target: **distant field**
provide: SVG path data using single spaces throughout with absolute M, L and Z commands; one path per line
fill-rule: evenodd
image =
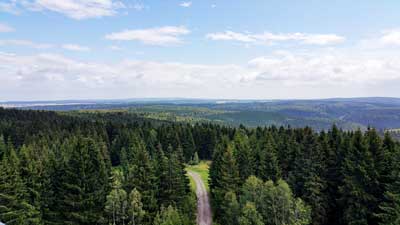
M 209 191 L 209 167 L 211 163 L 210 161 L 202 161 L 197 165 L 188 165 L 187 164 L 186 171 L 190 171 L 198 173 L 201 177 L 206 187 L 207 191 Z M 195 185 L 195 184 L 192 178 L 189 175 L 191 188 L 194 192 L 196 188 Z

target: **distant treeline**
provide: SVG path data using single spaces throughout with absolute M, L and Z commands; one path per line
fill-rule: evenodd
M 60 113 L 44 111 L 0 109 L 0 221 L 9 224 L 146 224 L 162 225 L 173 224 L 195 224 L 196 196 L 189 190 L 189 182 L 184 170 L 184 163 L 190 162 L 197 153 L 200 159 L 213 160 L 210 170 L 210 186 L 214 218 L 217 223 L 229 225 L 261 224 L 355 224 L 400 224 L 400 145 L 388 135 L 381 138 L 375 130 L 344 132 L 334 126 L 329 131 L 316 133 L 310 128 L 271 127 L 265 128 L 228 127 L 206 123 L 198 124 L 176 123 L 143 118 L 135 114 L 122 112 L 76 112 Z

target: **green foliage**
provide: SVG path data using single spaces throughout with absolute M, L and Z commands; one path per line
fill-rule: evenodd
M 375 129 L 369 129 L 365 132 L 345 132 L 334 126 L 329 131 L 316 133 L 309 128 L 269 127 L 251 129 L 242 126 L 238 128 L 226 127 L 215 124 L 189 124 L 147 119 L 125 111 L 56 113 L 52 112 L 8 109 L 0 109 L 0 221 L 10 224 L 127 224 L 144 224 L 163 223 L 162 217 L 179 224 L 194 224 L 196 198 L 190 190 L 185 172 L 184 163 L 191 159 L 212 160 L 208 177 L 208 164 L 201 161 L 198 165 L 188 166 L 186 170 L 199 172 L 206 185 L 209 180 L 212 204 L 216 222 L 224 224 L 261 224 L 303 224 L 330 225 L 365 224 L 398 224 L 399 212 L 399 143 L 386 134 L 383 139 Z
M 95 142 L 91 139 L 78 137 L 80 138 L 72 141 L 71 146 L 71 151 L 70 155 L 65 163 L 65 167 L 61 179 L 61 184 L 57 191 L 59 195 L 58 199 L 61 219 L 67 224 L 92 224 L 101 222 L 103 219 L 102 213 L 104 208 L 105 201 L 105 197 L 108 192 L 108 177 L 109 175 L 103 158 Z
M 129 206 L 128 212 L 130 219 L 129 224 L 132 225 L 138 225 L 142 223 L 144 219 L 146 213 L 143 209 L 143 204 L 141 201 L 141 194 L 135 189 L 133 189 L 129 195 L 129 203 L 128 208 Z
M 373 212 L 370 206 L 375 205 L 376 199 L 372 192 L 373 186 L 376 183 L 377 175 L 374 169 L 374 162 L 371 154 L 368 150 L 368 145 L 361 132 L 357 130 L 351 140 L 351 144 L 347 154 L 345 157 L 343 166 L 344 182 L 340 189 L 342 195 L 341 199 L 344 209 L 344 213 L 343 218 L 345 222 L 350 225 L 367 224 Z
M 239 180 L 239 175 L 238 170 L 233 154 L 233 145 L 226 142 L 226 139 L 223 139 L 223 142 L 219 144 L 217 148 L 214 153 L 214 160 L 211 165 L 210 172 L 210 179 L 211 177 L 210 185 L 212 198 L 212 202 L 214 206 L 216 218 L 217 217 L 222 214 L 221 210 L 224 210 L 219 206 L 223 205 L 224 200 L 226 193 L 231 192 L 235 192 L 238 190 Z
M 253 176 L 248 178 L 242 189 L 241 202 L 245 205 L 250 202 L 254 204 L 258 213 L 262 216 L 264 224 L 278 225 L 281 224 L 310 224 L 311 222 L 310 214 L 311 212 L 308 206 L 306 206 L 301 199 L 294 198 L 290 188 L 286 182 L 282 180 L 278 180 L 276 184 L 271 181 L 267 181 L 264 183 L 259 179 Z
M 209 161 L 200 161 L 200 163 L 196 165 L 188 165 L 185 169 L 187 172 L 191 171 L 195 172 L 199 174 L 203 182 L 206 187 L 206 189 L 209 193 L 209 169 L 211 162 Z M 191 182 L 192 191 L 193 190 L 195 190 L 195 186 L 194 182 L 189 175 Z
M 2 160 L 4 153 L 5 155 L 6 150 L 6 146 L 5 141 L 3 135 L 1 135 L 0 138 L 0 160 Z
M 388 155 L 390 158 L 390 160 L 394 162 L 394 168 L 391 172 L 389 176 L 391 183 L 387 184 L 383 202 L 379 206 L 380 211 L 376 216 L 381 219 L 380 224 L 384 225 L 394 225 L 400 223 L 400 153 L 400 149 L 393 146 L 387 145 L 389 141 L 387 136 L 385 139 L 387 149 L 394 148 Z M 392 142 L 389 143 L 392 144 Z
M 184 225 L 181 217 L 179 213 L 175 208 L 170 205 L 166 208 L 162 207 L 159 213 L 157 213 L 156 217 L 154 220 L 154 221 L 153 225 Z
M 114 170 L 113 173 L 113 180 L 112 189 L 110 193 L 106 196 L 105 210 L 108 215 L 110 223 L 112 220 L 112 224 L 122 224 L 126 221 L 128 204 L 128 197 L 126 191 L 122 189 L 122 183 L 123 175 L 121 171 L 119 170 Z
M 191 165 L 198 165 L 200 162 L 199 157 L 197 152 L 195 152 L 190 162 L 188 163 Z
M 256 160 L 257 167 L 256 171 L 256 175 L 262 179 L 265 180 L 273 180 L 275 181 L 280 178 L 281 174 L 277 156 L 275 144 L 271 135 L 272 134 L 268 134 L 264 137 L 260 139 L 262 140 L 260 141 L 257 149 Z
M 232 191 L 227 191 L 224 196 L 220 206 L 221 210 L 221 212 L 224 216 L 220 218 L 221 224 L 227 224 L 236 225 L 238 224 L 237 217 L 239 215 L 240 211 L 240 206 L 237 200 L 236 194 Z
M 21 165 L 17 155 L 13 147 L 9 146 L 5 152 L 1 161 L 0 168 L 0 220 L 8 224 L 22 224 L 20 225 L 29 224 L 40 224 L 40 218 L 38 209 L 29 203 L 29 199 L 28 190 L 20 175 L 20 167 Z
M 254 174 L 254 155 L 250 146 L 250 143 L 248 137 L 244 131 L 242 130 L 238 130 L 235 134 L 233 141 L 235 147 L 235 151 L 234 153 L 236 160 L 238 168 L 241 181 L 242 184 L 249 176 Z
M 247 202 L 244 206 L 242 210 L 241 215 L 238 220 L 238 224 L 241 225 L 264 225 L 262 217 L 258 212 L 253 202 Z
M 156 195 L 156 178 L 154 169 L 148 153 L 145 148 L 143 141 L 136 139 L 136 143 L 133 144 L 129 149 L 130 152 L 132 152 L 132 163 L 129 165 L 129 169 L 126 174 L 125 185 L 125 190 L 129 193 L 135 188 L 141 193 L 145 211 L 153 211 L 157 208 Z

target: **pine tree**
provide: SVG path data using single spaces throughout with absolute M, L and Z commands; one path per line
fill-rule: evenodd
M 328 205 L 324 191 L 326 188 L 326 183 L 324 179 L 325 161 L 324 152 L 329 150 L 324 150 L 321 143 L 319 142 L 317 137 L 310 128 L 305 128 L 303 131 L 303 135 L 301 141 L 301 151 L 296 157 L 294 169 L 289 177 L 290 184 L 294 187 L 294 191 L 295 195 L 300 197 L 311 206 L 312 212 L 313 224 L 316 225 L 324 224 L 326 221 L 326 213 Z M 327 140 L 324 146 L 328 147 Z
M 327 208 L 326 212 L 327 216 L 326 221 L 328 225 L 337 225 L 341 223 L 342 211 L 340 209 L 338 200 L 340 197 L 339 188 L 342 184 L 343 178 L 341 171 L 342 166 L 343 162 L 343 151 L 344 153 L 343 135 L 337 127 L 336 125 L 333 125 L 331 130 L 325 135 L 321 134 L 319 139 L 321 140 L 322 144 L 323 151 L 325 151 L 325 166 L 326 168 L 323 174 L 324 179 L 326 182 L 326 187 L 325 192 L 327 204 Z
M 0 135 L 0 160 L 2 160 L 3 156 L 6 151 L 6 146 L 5 141 L 3 135 Z
M 213 203 L 215 210 L 215 214 L 217 218 L 221 214 L 219 205 L 223 204 L 225 194 L 230 191 L 233 192 L 238 192 L 239 175 L 235 160 L 233 156 L 233 145 L 227 142 L 222 142 L 215 151 L 214 158 L 215 159 L 211 165 L 210 172 L 210 178 L 211 176 L 210 184 Z
M 29 203 L 28 198 L 28 193 L 25 184 L 20 176 L 20 162 L 14 149 L 9 142 L 0 164 L 0 221 L 10 225 L 40 224 L 39 210 Z
M 254 159 L 252 151 L 250 147 L 250 145 L 248 137 L 244 132 L 243 130 L 238 130 L 235 134 L 234 139 L 233 141 L 235 146 L 235 150 L 234 154 L 237 164 L 241 181 L 242 184 L 249 176 L 254 174 Z
M 271 135 L 272 134 L 268 134 L 262 139 L 261 139 L 258 147 L 257 158 L 258 160 L 256 174 L 259 177 L 264 180 L 273 180 L 275 181 L 281 177 L 281 171 L 279 165 L 279 163 L 277 157 L 275 144 Z
M 380 225 L 395 225 L 400 224 L 400 172 L 397 172 L 396 181 L 392 184 L 388 185 L 387 190 L 384 194 L 384 201 L 379 207 L 381 211 L 382 212 L 377 215 L 381 221 Z
M 191 164 L 194 165 L 198 165 L 200 162 L 199 157 L 197 152 L 195 152 L 193 157 L 192 162 Z
M 344 210 L 343 220 L 346 224 L 353 225 L 369 224 L 369 218 L 371 218 L 373 212 L 370 208 L 377 199 L 372 195 L 370 187 L 376 182 L 375 179 L 374 163 L 371 154 L 368 150 L 368 145 L 360 130 L 357 130 L 354 134 L 346 154 L 342 170 L 344 175 L 344 183 L 340 188 L 341 200 Z
M 155 170 L 151 161 L 148 153 L 145 148 L 144 142 L 140 139 L 137 139 L 135 144 L 131 147 L 130 151 L 134 153 L 132 161 L 128 172 L 126 176 L 125 183 L 125 190 L 129 193 L 135 188 L 141 193 L 143 202 L 144 208 L 147 212 L 154 212 L 157 206 L 156 195 L 155 197 L 157 187 L 156 182 Z
M 400 224 L 400 149 L 395 146 L 388 147 L 389 140 L 386 136 L 385 142 L 388 149 L 393 148 L 390 155 L 394 165 L 390 174 L 390 179 L 386 179 L 392 181 L 386 184 L 384 196 L 383 200 L 379 206 L 380 212 L 376 215 L 380 220 L 379 224 L 384 225 L 393 225 Z
M 180 138 L 184 156 L 185 160 L 185 162 L 189 162 L 190 161 L 192 156 L 197 153 L 193 137 L 190 127 L 188 127 L 184 129 L 182 133 L 182 137 Z
M 79 137 L 73 145 L 71 154 L 66 162 L 65 168 L 63 172 L 61 186 L 59 190 L 60 211 L 62 215 L 62 218 L 66 224 L 93 224 L 101 222 L 104 219 L 102 213 L 104 209 L 104 205 L 108 191 L 108 172 L 103 158 L 96 145 L 92 139 Z
M 240 208 L 236 195 L 233 191 L 229 191 L 227 192 L 226 192 L 222 202 L 220 206 L 222 215 L 220 218 L 221 224 L 225 224 L 236 225 L 238 224 L 238 216 L 240 213 Z

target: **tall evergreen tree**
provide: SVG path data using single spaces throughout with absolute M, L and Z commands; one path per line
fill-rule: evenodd
M 0 160 L 2 160 L 3 156 L 6 151 L 6 146 L 5 142 L 4 137 L 3 135 L 0 135 Z
M 40 219 L 39 210 L 29 203 L 28 192 L 24 182 L 20 175 L 20 162 L 14 148 L 9 144 L 6 151 L 3 156 L 3 158 L 0 163 L 0 221 L 12 225 L 18 225 L 39 224 L 41 223 Z
M 220 217 L 221 224 L 225 224 L 236 225 L 238 224 L 238 216 L 240 213 L 240 208 L 235 192 L 231 191 L 227 191 L 229 192 L 226 192 L 222 202 L 220 206 L 222 215 L 224 216 Z
M 235 160 L 233 156 L 233 145 L 225 139 L 222 143 L 220 143 L 215 151 L 214 155 L 214 159 L 215 159 L 211 165 L 210 172 L 210 176 L 211 178 L 210 183 L 213 205 L 217 206 L 222 204 L 226 193 L 231 191 L 232 192 L 238 192 L 239 174 Z M 217 218 L 221 214 L 220 207 L 215 207 L 215 214 Z
M 344 210 L 343 220 L 345 224 L 353 225 L 370 224 L 370 219 L 373 215 L 373 211 L 372 207 L 376 201 L 375 197 L 371 192 L 371 186 L 376 183 L 376 177 L 372 155 L 368 149 L 368 144 L 359 129 L 354 134 L 346 154 L 342 170 L 344 175 L 344 183 L 340 188 L 341 196 L 341 200 Z
M 79 137 L 73 144 L 71 154 L 66 162 L 65 169 L 63 174 L 61 186 L 59 190 L 60 210 L 62 216 L 61 220 L 63 220 L 65 224 L 94 224 L 103 222 L 103 217 L 102 213 L 104 209 L 105 199 L 108 192 L 108 171 L 101 153 L 92 139 Z
M 243 130 L 238 130 L 235 134 L 233 141 L 235 146 L 235 150 L 234 154 L 237 164 L 241 181 L 242 184 L 249 176 L 254 174 L 254 156 L 252 151 L 250 145 L 248 137 Z
M 281 171 L 280 169 L 276 151 L 276 146 L 274 142 L 273 138 L 269 132 L 265 137 L 261 139 L 258 146 L 257 155 L 257 161 L 256 166 L 257 164 L 256 175 L 259 177 L 264 180 L 273 180 L 275 181 L 281 177 Z
M 394 148 L 391 151 L 390 158 L 393 162 L 392 170 L 388 178 L 387 178 L 390 182 L 386 184 L 385 190 L 386 190 L 383 196 L 384 198 L 382 202 L 380 203 L 379 208 L 380 210 L 377 216 L 380 220 L 380 225 L 394 225 L 400 223 L 400 149 L 394 145 L 390 146 L 393 142 L 390 141 L 388 137 L 385 137 L 385 144 L 387 149 Z
M 144 142 L 140 139 L 137 139 L 135 144 L 130 148 L 130 151 L 133 152 L 133 159 L 126 177 L 125 190 L 129 193 L 135 188 L 141 193 L 144 206 L 144 210 L 150 212 L 154 212 L 157 207 L 156 190 L 157 186 L 155 181 L 156 181 L 155 171 L 153 165 L 151 161 L 148 153 L 145 148 Z

